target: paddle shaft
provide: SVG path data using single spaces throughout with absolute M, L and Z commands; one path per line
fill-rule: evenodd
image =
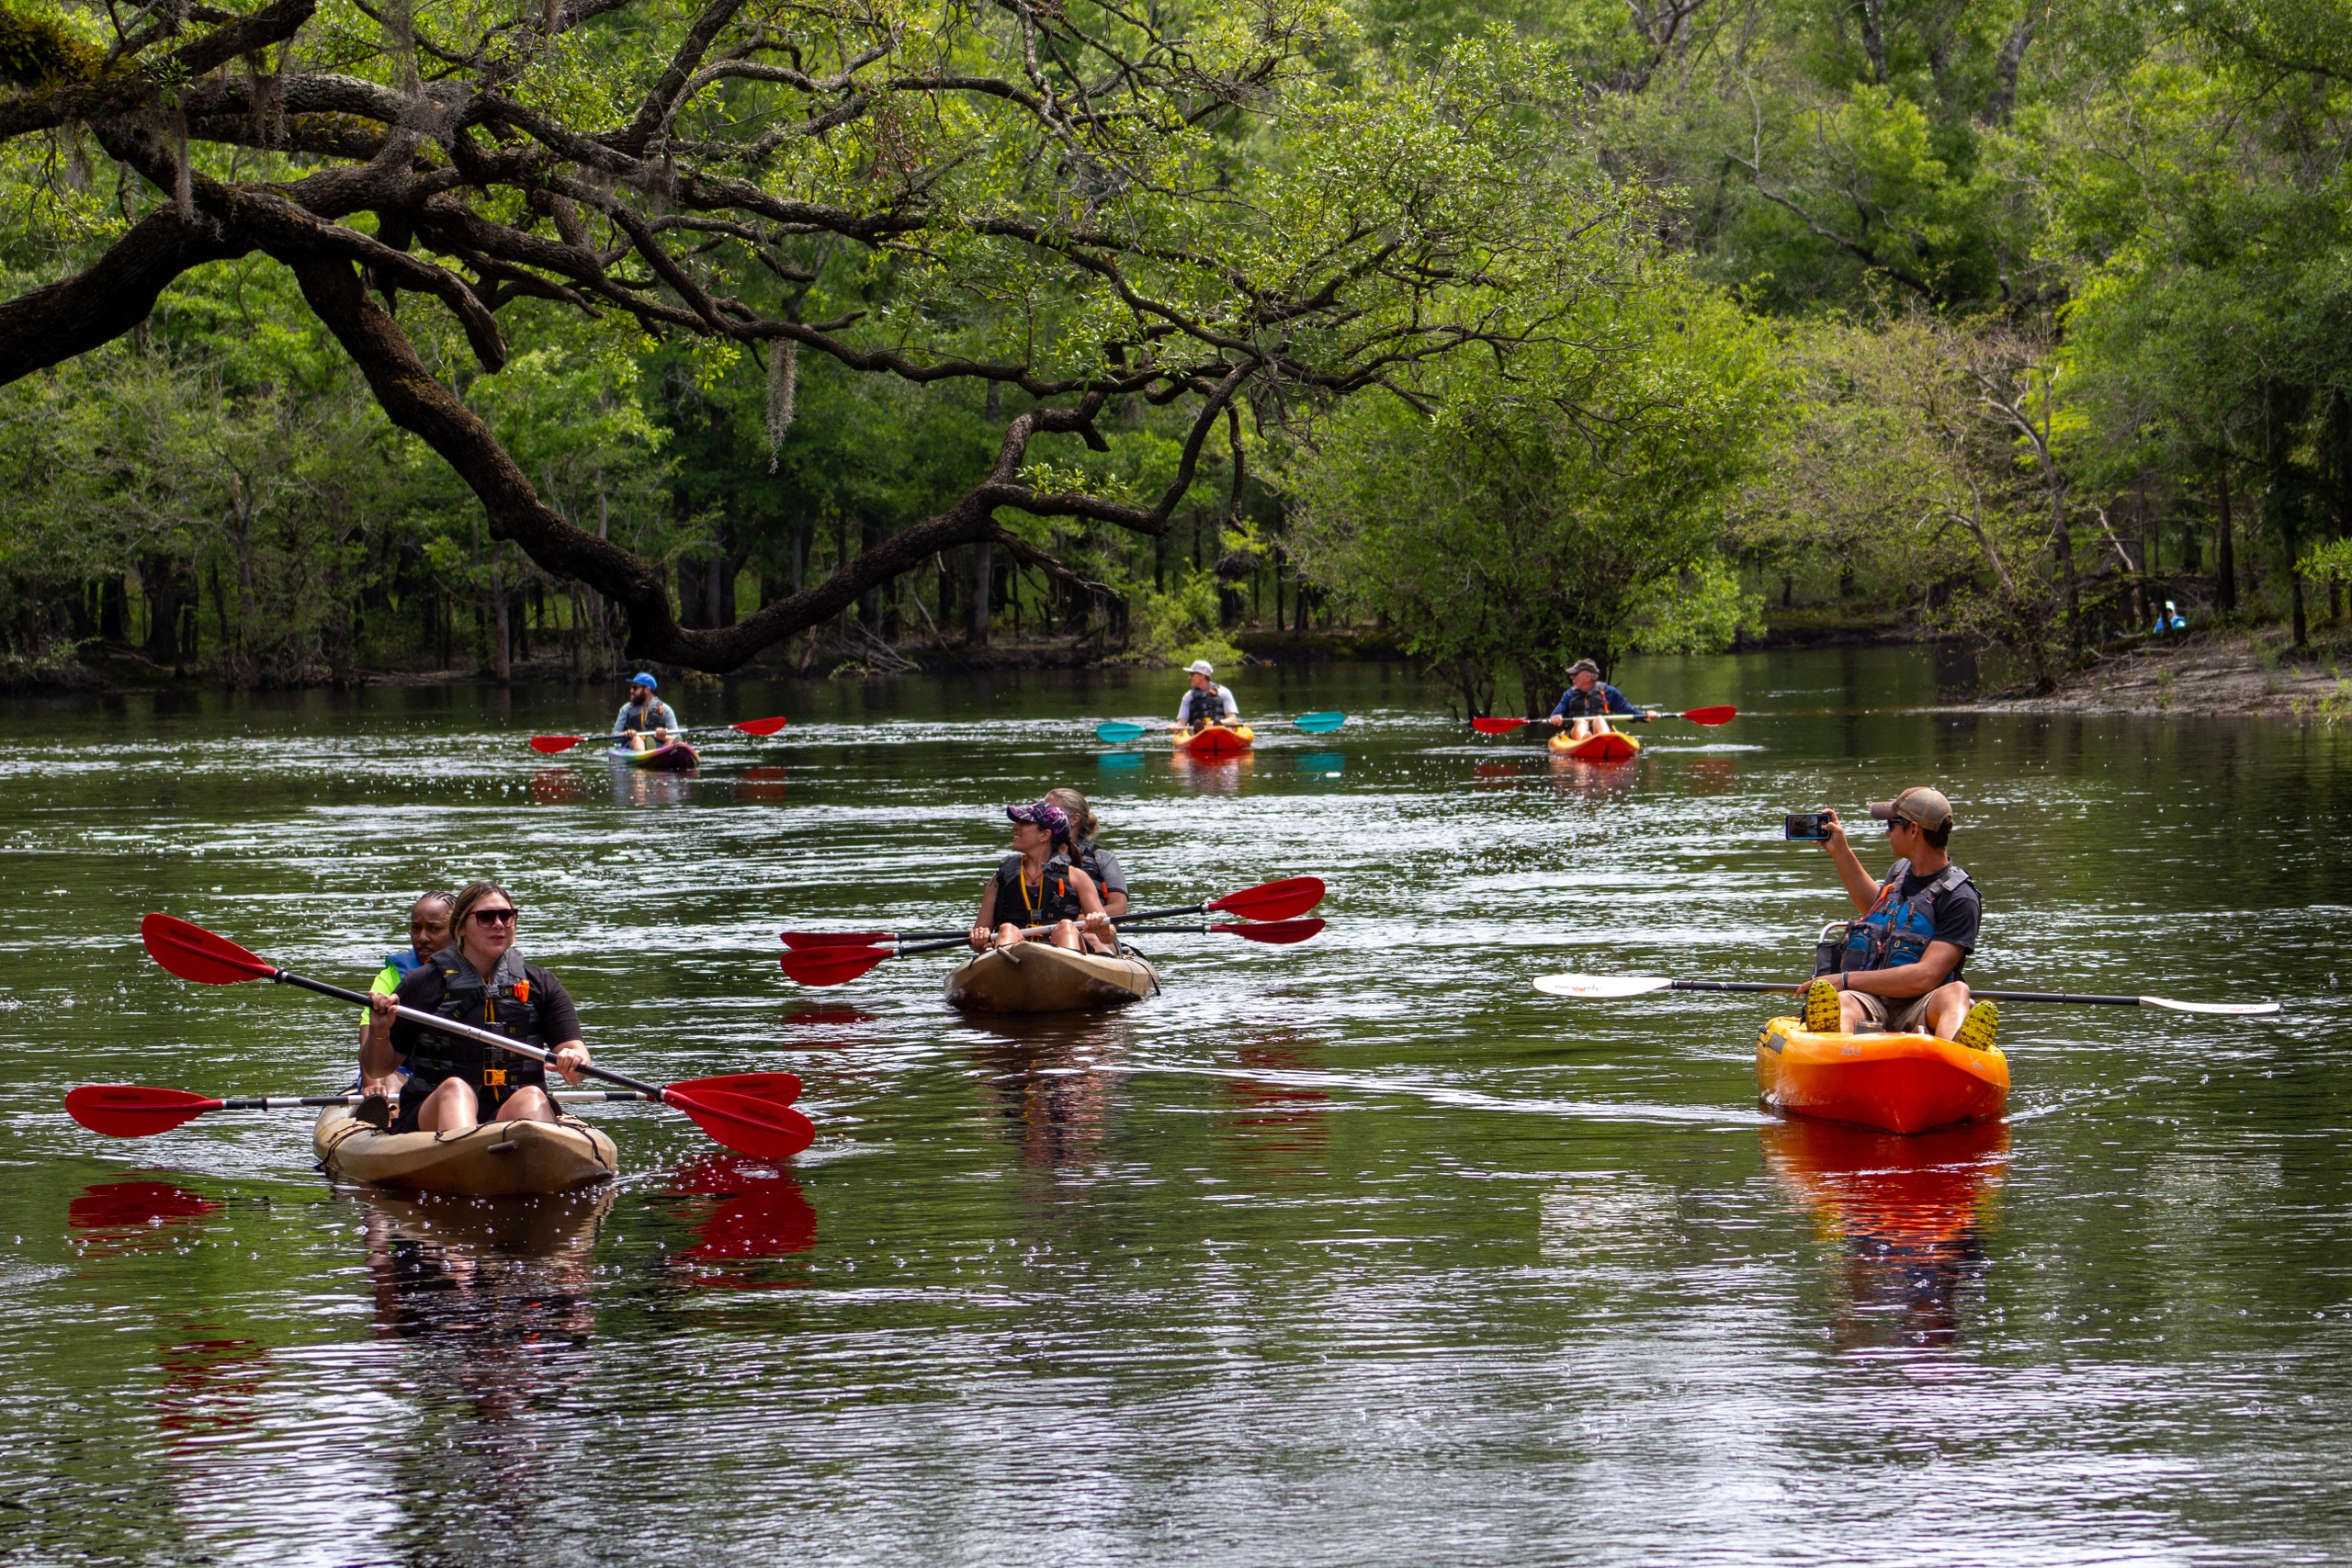
M 337 1095 L 294 1097 L 273 1096 L 225 1098 L 211 1109 L 236 1111 L 271 1111 L 360 1104 L 362 1098 L 356 1090 Z M 557 1090 L 548 1097 L 560 1103 L 593 1103 L 639 1102 L 653 1097 L 641 1090 Z
M 1136 911 L 1110 919 L 1114 928 L 1138 922 L 1192 914 L 1204 914 L 1208 911 L 1205 903 L 1159 910 Z M 895 954 L 908 954 L 944 950 L 968 942 L 968 932 L 919 942 L 899 942 L 895 948 Z M 1049 931 L 1052 927 L 1041 925 L 1023 928 L 1023 935 L 1035 935 Z M 1201 929 L 1207 930 L 1205 922 Z
M 2143 998 L 2137 996 L 1979 989 L 1972 986 L 1969 992 L 1973 998 L 2004 1001 L 2143 1006 Z M 1683 991 L 1796 994 L 1806 988 L 1804 985 L 1677 979 L 1666 988 Z
M 553 1053 L 498 1033 L 401 1005 L 394 1010 L 397 1017 L 436 1031 L 492 1045 L 548 1064 L 554 1063 Z M 324 996 L 365 1007 L 371 1006 L 368 995 L 274 968 L 268 976 L 274 983 L 289 985 Z M 584 1076 L 616 1084 L 659 1101 L 666 1100 L 663 1089 L 659 1086 L 591 1065 L 582 1065 L 576 1069 Z

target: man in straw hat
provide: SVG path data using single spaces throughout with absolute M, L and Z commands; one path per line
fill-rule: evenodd
M 1982 899 L 1971 878 L 1945 852 L 1955 819 L 1949 798 L 1932 787 L 1916 786 L 1869 807 L 1870 817 L 1885 824 L 1889 848 L 1896 857 L 1883 883 L 1863 869 L 1835 811 L 1824 812 L 1828 836 L 1823 842 L 1860 917 L 1819 946 L 1815 976 L 1804 994 L 1804 1026 L 1812 1032 L 1852 1032 L 1865 1024 L 1890 1032 L 1928 1032 L 1977 1050 L 1996 1043 L 1998 1014 L 1992 1001 L 1973 1001 L 1961 972 L 1978 938 Z

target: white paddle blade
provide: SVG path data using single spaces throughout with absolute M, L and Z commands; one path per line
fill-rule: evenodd
M 1627 998 L 1665 990 L 1674 984 L 1668 976 L 1611 976 L 1567 974 L 1539 976 L 1533 982 L 1535 988 L 1548 995 L 1582 999 L 1609 999 Z
M 2254 1016 L 2276 1014 L 2282 1011 L 2281 1004 L 2272 1001 L 2244 1003 L 2210 1003 L 2185 1001 L 2158 997 L 2140 997 L 2137 1001 L 2143 1008 L 2200 1015 L 2225 1016 Z

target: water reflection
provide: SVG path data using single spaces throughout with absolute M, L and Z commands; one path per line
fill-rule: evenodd
M 168 1181 L 135 1179 L 92 1183 L 68 1203 L 67 1215 L 69 1231 L 91 1233 L 83 1238 L 84 1252 L 102 1254 L 176 1247 L 180 1239 L 175 1234 L 204 1216 L 222 1212 L 223 1203 Z
M 733 786 L 737 801 L 751 802 L 781 803 L 786 799 L 787 769 L 780 765 L 763 765 L 745 769 L 738 777 Z
M 1256 755 L 1254 750 L 1245 750 L 1232 756 L 1212 759 L 1197 758 L 1186 751 L 1171 752 L 1171 762 L 1176 777 L 1201 794 L 1238 794 L 1246 770 L 1254 769 Z
M 1712 797 L 1728 795 L 1737 788 L 1739 781 L 1738 762 L 1734 757 L 1717 754 L 1693 756 L 1689 759 L 1684 771 L 1683 785 L 1686 793 L 1695 796 Z
M 772 1165 L 730 1155 L 709 1154 L 672 1173 L 667 1190 L 677 1198 L 721 1200 L 715 1205 L 691 1204 L 680 1212 L 695 1224 L 695 1244 L 672 1256 L 672 1266 L 692 1268 L 695 1283 L 740 1286 L 761 1283 L 736 1271 L 705 1266 L 773 1258 L 810 1248 L 816 1241 L 819 1219 L 797 1182 Z
M 1951 1346 L 1962 1335 L 1962 1296 L 1988 1267 L 1981 1229 L 1989 1199 L 2000 1182 L 2008 1156 L 2008 1127 L 1998 1122 L 1905 1136 L 1793 1118 L 1762 1131 L 1766 1164 L 1795 1200 L 1815 1215 L 1824 1238 L 1840 1247 L 1843 1291 L 1831 1327 L 1838 1348 Z
M 537 770 L 530 779 L 529 793 L 534 803 L 545 806 L 571 805 L 584 800 L 586 793 L 576 769 L 565 767 L 549 767 Z
M 1642 770 L 1632 758 L 1611 762 L 1589 762 L 1547 750 L 1554 788 L 1556 794 L 1582 798 L 1595 803 L 1623 799 L 1636 793 Z
M 527 1199 L 472 1199 L 364 1190 L 352 1200 L 365 1208 L 364 1231 L 380 1333 L 412 1338 L 448 1337 L 469 1348 L 462 1380 L 489 1402 L 522 1393 L 529 1378 L 520 1371 L 522 1352 L 545 1342 L 579 1342 L 593 1327 L 592 1260 L 597 1233 L 615 1199 L 612 1187 L 584 1192 Z
M 695 781 L 692 773 L 652 771 L 616 761 L 611 764 L 614 801 L 620 806 L 656 807 L 677 806 L 692 798 Z
M 1125 1093 L 1117 1075 L 1094 1069 L 1121 1060 L 1133 1039 L 1132 1027 L 1122 1018 L 1086 1014 L 1003 1015 L 967 1022 L 969 1032 L 981 1037 L 972 1057 L 984 1073 L 986 1089 L 999 1115 L 1016 1128 L 1022 1165 L 1034 1170 L 1060 1170 L 1097 1164 L 1102 1152 L 1113 1111 Z
M 1253 1168 L 1296 1163 L 1286 1156 L 1325 1154 L 1329 1141 L 1329 1094 L 1322 1089 L 1303 1085 L 1230 1077 L 1218 1079 L 1220 1092 L 1240 1112 L 1225 1122 L 1242 1163 Z M 1327 1066 L 1326 1042 L 1307 1036 L 1284 1034 L 1238 1045 L 1233 1059 L 1242 1068 L 1273 1075 L 1315 1074 Z

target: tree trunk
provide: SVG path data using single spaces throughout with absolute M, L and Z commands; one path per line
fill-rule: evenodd
M 2233 613 L 2237 604 L 2232 508 L 2227 457 L 2224 453 L 2217 471 L 2217 547 L 2214 575 L 2215 604 L 2218 610 L 2224 614 Z
M 185 581 L 177 563 L 161 555 L 142 554 L 135 559 L 143 592 L 149 606 L 149 625 L 144 654 L 152 662 L 179 670 L 183 655 L 179 634 L 180 610 L 187 597 L 183 590 Z
M 990 616 L 994 596 L 994 561 L 992 541 L 982 540 L 974 547 L 974 570 L 967 639 L 975 647 L 988 647 Z

